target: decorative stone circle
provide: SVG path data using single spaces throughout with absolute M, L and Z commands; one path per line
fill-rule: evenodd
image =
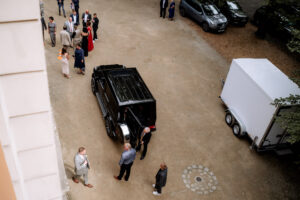
M 201 165 L 191 165 L 184 169 L 182 176 L 183 181 L 186 187 L 192 191 L 198 193 L 196 194 L 205 195 L 214 192 L 217 188 L 217 186 L 218 182 L 216 177 L 213 172 L 208 169 L 208 168 Z

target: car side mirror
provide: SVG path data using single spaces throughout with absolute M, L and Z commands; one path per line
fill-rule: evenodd
M 202 15 L 203 15 L 203 12 L 199 11 L 199 14 Z

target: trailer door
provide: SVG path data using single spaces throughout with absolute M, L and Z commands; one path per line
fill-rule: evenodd
M 272 124 L 272 127 L 271 127 L 269 132 L 267 136 L 264 141 L 262 146 L 265 148 L 273 148 L 278 144 L 279 144 L 285 133 L 284 129 L 281 128 L 278 123 L 274 121 Z
M 274 119 L 264 140 L 262 144 L 261 148 L 268 149 L 274 149 L 279 146 L 277 145 L 282 145 L 287 144 L 288 135 L 284 129 L 280 127 L 279 123 L 277 123 L 275 119 Z M 279 109 L 276 116 L 277 116 L 284 112 L 288 112 L 291 107 L 283 107 Z

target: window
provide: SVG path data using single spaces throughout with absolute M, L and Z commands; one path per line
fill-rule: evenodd
M 227 4 L 230 10 L 239 10 L 240 9 L 238 4 L 234 2 L 228 1 L 227 0 Z
M 198 12 L 202 13 L 202 11 L 201 6 L 197 3 L 196 2 L 194 7 Z
M 193 3 L 194 4 L 193 0 L 186 0 L 186 3 L 193 7 Z
M 219 14 L 219 12 L 217 8 L 215 7 L 217 6 L 211 5 L 203 5 L 204 13 L 205 11 L 206 15 L 211 16 Z

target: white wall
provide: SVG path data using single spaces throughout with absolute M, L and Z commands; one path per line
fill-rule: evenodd
M 0 140 L 5 156 L 12 180 L 17 199 L 22 200 L 36 200 L 63 199 L 63 190 L 67 186 L 63 185 L 65 176 L 60 153 L 59 141 L 55 137 L 54 127 L 51 110 L 43 42 L 41 30 L 39 4 L 39 0 L 27 0 L 25 1 L 13 0 L 1 2 L 0 11 L 0 108 Z

